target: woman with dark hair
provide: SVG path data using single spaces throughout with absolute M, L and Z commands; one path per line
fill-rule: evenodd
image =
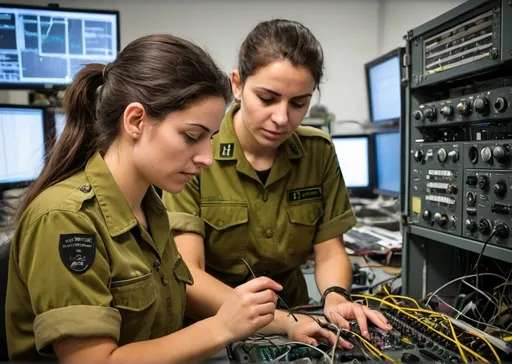
M 65 362 L 184 362 L 199 361 L 213 354 L 230 342 L 248 336 L 272 321 L 280 285 L 265 277 L 241 285 L 227 295 L 216 315 L 181 330 L 186 302 L 186 286 L 192 284 L 193 279 L 169 232 L 167 213 L 152 185 L 172 193 L 178 192 L 205 167 L 212 165 L 211 137 L 218 129 L 230 97 L 229 80 L 205 51 L 190 42 L 168 35 L 152 35 L 137 39 L 124 48 L 115 61 L 110 65 L 91 64 L 84 67 L 77 75 L 65 96 L 66 126 L 39 178 L 32 184 L 21 204 L 11 248 L 6 306 L 6 327 L 10 359 L 28 361 L 52 358 Z
M 215 314 L 234 287 L 248 279 L 250 266 L 255 274 L 268 276 L 283 286 L 282 297 L 288 306 L 307 305 L 309 300 L 306 283 L 300 268 L 314 251 L 316 281 L 322 296 L 325 316 L 340 327 L 349 328 L 348 320 L 357 320 L 364 335 L 369 339 L 367 318 L 383 330 L 391 328 L 381 313 L 351 302 L 349 291 L 352 283 L 351 264 L 345 251 L 341 235 L 356 224 L 332 141 L 329 136 L 317 129 L 299 126 L 306 114 L 314 91 L 318 89 L 323 76 L 324 60 L 322 46 L 306 26 L 294 21 L 276 19 L 259 23 L 246 37 L 239 52 L 239 67 L 231 73 L 232 89 L 236 102 L 227 113 L 217 135 L 213 139 L 215 164 L 192 179 L 180 194 L 164 194 L 164 202 L 168 210 L 178 249 L 191 269 L 196 285 L 186 292 L 192 305 L 196 305 L 205 317 Z M 297 339 L 297 325 L 284 312 L 276 311 L 275 321 L 265 330 L 280 329 Z M 342 340 L 341 345 L 348 348 L 351 344 Z M 315 343 L 315 337 L 309 337 L 309 343 Z

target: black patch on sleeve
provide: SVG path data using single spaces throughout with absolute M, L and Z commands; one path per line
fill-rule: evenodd
M 96 235 L 92 234 L 60 234 L 59 251 L 62 262 L 71 272 L 81 274 L 87 271 L 90 267 L 95 259 L 96 247 Z
M 220 146 L 219 157 L 222 158 L 229 158 L 233 157 L 234 151 L 234 143 L 221 143 Z
M 302 189 L 290 190 L 287 192 L 288 202 L 292 202 L 297 201 L 315 199 L 321 199 L 322 197 L 322 192 L 321 187 L 313 187 L 311 188 L 306 188 Z

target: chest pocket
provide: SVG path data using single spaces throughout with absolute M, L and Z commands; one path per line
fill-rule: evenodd
M 248 214 L 247 204 L 242 202 L 238 203 L 228 202 L 203 203 L 201 207 L 202 218 L 206 223 L 206 259 L 209 265 L 220 270 L 226 270 L 233 266 L 233 263 L 240 264 L 240 259 L 244 253 L 247 242 Z
M 323 206 L 321 201 L 311 202 L 295 204 L 286 206 L 287 215 L 289 219 L 287 239 L 287 252 L 296 264 L 301 264 L 305 261 L 312 250 L 312 246 L 317 227 L 318 221 L 323 214 Z
M 119 311 L 122 317 L 120 342 L 120 346 L 134 341 L 147 340 L 149 339 L 156 312 L 156 302 L 157 294 L 152 273 L 147 274 L 139 277 L 116 281 L 112 281 L 110 290 L 113 298 L 113 307 Z

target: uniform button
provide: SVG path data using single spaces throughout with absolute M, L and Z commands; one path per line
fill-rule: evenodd
M 310 221 L 313 222 L 314 222 L 316 217 L 315 216 L 312 212 L 310 215 Z
M 262 199 L 265 203 L 268 199 L 268 195 L 265 191 L 265 193 L 263 193 L 262 198 Z
M 169 284 L 168 278 L 165 276 L 163 276 L 162 279 L 162 283 L 165 287 L 166 286 Z
M 86 193 L 90 192 L 91 191 L 91 187 L 88 185 L 84 185 L 80 187 L 81 192 Z
M 169 296 L 166 300 L 167 306 L 170 307 L 172 302 L 171 298 Z
M 267 228 L 266 233 L 267 238 L 270 238 L 274 236 L 274 233 L 272 229 L 268 229 Z

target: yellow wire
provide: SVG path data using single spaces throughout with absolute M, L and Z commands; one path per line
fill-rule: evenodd
M 368 349 L 372 348 L 374 350 L 378 357 L 382 357 L 388 361 L 394 362 L 396 360 L 394 360 L 388 356 L 383 353 L 376 347 L 370 342 L 362 336 L 354 332 L 347 329 L 342 329 L 342 330 L 350 333 L 358 337 L 365 345 L 369 345 Z
M 468 331 L 467 333 L 479 338 L 485 342 L 489 347 L 499 363 L 501 360 L 492 344 L 483 336 L 477 333 L 472 331 Z
M 507 336 L 509 337 L 505 337 L 504 336 L 503 341 L 507 342 L 512 341 L 512 336 Z
M 387 295 L 384 299 L 390 298 L 397 306 L 398 304 L 398 303 L 391 295 L 386 286 L 387 285 L 383 285 L 382 287 L 383 289 Z
M 447 316 L 446 316 L 442 314 L 438 314 L 434 316 L 438 316 L 443 318 L 447 321 L 449 325 L 454 339 L 460 354 L 461 354 L 462 359 L 466 362 L 467 362 L 467 358 L 465 355 L 460 342 L 457 337 L 452 323 Z
M 398 295 L 390 295 L 386 297 L 383 298 L 386 299 L 387 297 L 391 297 L 395 303 L 397 302 L 393 299 L 396 298 L 401 299 L 408 300 L 412 302 L 416 305 L 418 309 L 422 309 L 421 308 L 417 301 L 410 297 Z
M 427 325 L 417 318 L 416 316 L 412 315 L 406 311 L 420 312 L 439 315 L 439 313 L 432 311 L 423 309 L 405 308 L 400 307 L 386 301 L 382 299 L 371 296 L 359 294 L 352 294 L 352 297 L 366 298 L 378 301 L 395 309 L 401 312 L 415 320 L 421 323 L 439 335 L 447 339 L 457 345 L 457 341 L 447 336 L 443 333 Z M 480 355 L 469 348 L 459 343 L 463 349 L 470 353 L 475 357 L 482 361 L 489 362 Z

